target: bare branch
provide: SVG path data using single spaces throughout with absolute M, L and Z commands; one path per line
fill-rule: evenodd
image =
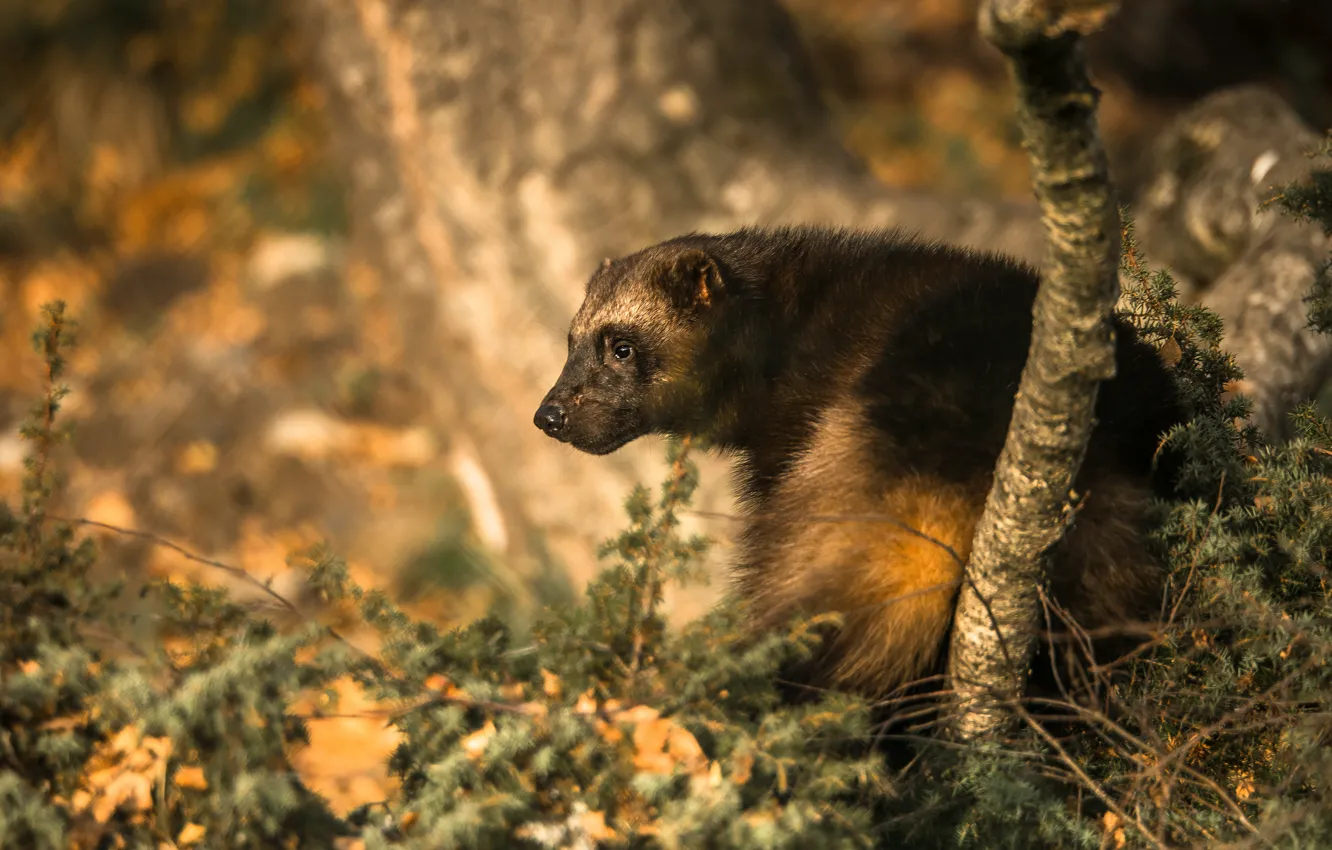
M 982 5 L 979 25 L 988 38 L 1008 55 L 1018 85 L 1019 119 L 1031 160 L 1033 183 L 1048 238 L 1042 285 L 1035 302 L 1033 336 L 1007 438 L 976 535 L 954 625 L 949 664 L 957 704 L 974 706 L 956 713 L 953 731 L 962 741 L 986 737 L 1013 719 L 1003 706 L 1023 692 L 1040 615 L 1038 593 L 1046 553 L 1063 535 L 1071 488 L 1090 438 L 1098 383 L 1114 375 L 1114 342 L 1110 319 L 1119 291 L 1117 273 L 1120 245 L 1118 210 L 1094 118 L 1098 94 L 1088 79 L 1080 34 L 1089 20 L 1103 17 L 1109 4 L 1041 2 L 1037 0 L 993 0 Z

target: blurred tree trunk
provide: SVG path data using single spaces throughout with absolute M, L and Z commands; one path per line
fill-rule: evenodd
M 681 232 L 794 221 L 905 227 L 939 238 L 1039 260 L 1043 238 L 1035 205 L 944 198 L 883 188 L 843 149 L 824 107 L 802 46 L 784 10 L 763 0 L 560 0 L 532 5 L 513 0 L 415 0 L 296 0 L 297 19 L 327 89 L 333 132 L 348 167 L 360 252 L 394 287 L 407 355 L 428 395 L 483 538 L 521 571 L 540 561 L 537 528 L 550 552 L 585 578 L 595 546 L 623 523 L 622 501 L 634 481 L 658 481 L 664 471 L 660 443 L 647 439 L 605 459 L 581 456 L 543 436 L 530 422 L 536 405 L 563 362 L 567 323 L 581 299 L 585 279 L 602 257 L 617 255 Z M 724 512 L 730 505 L 724 481 L 709 464 L 695 506 Z

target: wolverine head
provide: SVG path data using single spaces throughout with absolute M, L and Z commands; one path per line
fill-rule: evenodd
M 707 319 L 723 295 L 723 275 L 718 261 L 703 249 L 677 242 L 655 246 L 618 260 L 606 260 L 589 279 L 584 302 L 570 325 L 567 359 L 560 376 L 537 410 L 533 422 L 548 435 L 590 454 L 608 454 L 646 433 L 679 433 L 698 404 L 695 360 L 705 339 Z

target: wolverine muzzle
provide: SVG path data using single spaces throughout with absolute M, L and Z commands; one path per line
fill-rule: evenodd
M 566 419 L 564 408 L 560 405 L 547 403 L 539 407 L 534 416 L 534 424 L 546 434 L 552 436 L 564 427 Z

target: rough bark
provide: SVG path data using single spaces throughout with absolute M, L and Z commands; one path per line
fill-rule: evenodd
M 1036 207 L 886 190 L 847 154 L 834 133 L 790 21 L 775 3 L 730 0 L 555 0 L 535 6 L 515 1 L 298 0 L 294 8 L 328 92 L 331 122 L 348 166 L 363 253 L 396 287 L 406 344 L 489 544 L 531 564 L 544 556 L 537 538 L 578 577 L 589 574 L 596 545 L 622 525 L 622 500 L 633 482 L 660 480 L 664 472 L 662 445 L 647 439 L 606 458 L 583 457 L 544 438 L 531 424 L 532 411 L 562 360 L 567 323 L 581 298 L 585 278 L 600 260 L 691 229 L 722 230 L 749 223 L 823 222 L 871 227 L 900 225 L 942 239 L 1038 259 L 1041 238 Z M 718 461 L 705 464 L 696 507 L 725 512 L 732 508 Z
M 988 0 L 979 12 L 982 33 L 1008 56 L 1017 83 L 1018 113 L 1047 239 L 1043 279 L 1035 304 L 1032 342 L 1007 436 L 984 512 L 978 524 L 953 626 L 948 669 L 957 710 L 952 714 L 954 735 L 964 740 L 979 740 L 991 735 L 1012 717 L 1004 703 L 1021 695 L 1041 614 L 1038 594 L 1046 554 L 1063 533 L 1072 488 L 1090 437 L 1099 382 L 1114 375 L 1114 343 L 1111 317 L 1119 292 L 1120 225 L 1117 205 L 1095 119 L 1098 94 L 1088 78 L 1080 29 L 1093 25 L 1113 8 L 1113 3 L 1049 4 L 1024 0 Z
M 1168 267 L 1180 282 L 1182 297 L 1199 301 L 1218 313 L 1225 322 L 1227 346 L 1246 374 L 1240 390 L 1253 401 L 1252 420 L 1274 439 L 1289 437 L 1290 423 L 1285 414 L 1298 402 L 1313 395 L 1327 379 L 1332 360 L 1332 338 L 1308 328 L 1306 299 L 1318 270 L 1332 251 L 1332 242 L 1319 226 L 1299 222 L 1276 206 L 1264 206 L 1284 184 L 1305 180 L 1316 163 L 1308 155 L 1319 148 L 1321 138 L 1309 130 L 1284 101 L 1263 88 L 1243 87 L 1208 96 L 1182 115 L 1159 137 L 1150 155 L 1153 177 L 1136 209 L 1140 240 L 1152 265 Z

